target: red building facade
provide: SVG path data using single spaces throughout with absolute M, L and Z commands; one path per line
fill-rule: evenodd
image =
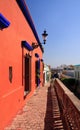
M 0 45 L 1 43 L 0 52 L 0 130 L 4 130 L 3 129 L 9 122 L 14 116 L 17 112 L 27 101 L 33 94 L 37 86 L 42 86 L 43 82 L 43 63 L 42 61 L 43 49 L 40 43 L 36 30 L 29 12 L 26 4 L 24 0 L 1 0 L 0 3 L 0 11 L 1 9 L 0 16 Z M 33 49 L 32 44 L 33 42 L 38 43 L 39 47 L 35 49 Z

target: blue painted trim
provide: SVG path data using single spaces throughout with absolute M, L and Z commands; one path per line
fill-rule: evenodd
M 39 58 L 38 62 L 37 66 L 38 64 L 37 68 L 38 66 L 37 70 L 38 68 L 38 73 L 37 71 L 38 75 L 38 83 L 37 83 L 39 87 L 40 81 L 40 60 Z
M 34 50 L 33 49 L 32 46 L 30 46 L 28 42 L 24 41 L 22 41 L 22 47 L 24 47 L 30 51 Z
M 44 53 L 44 51 L 41 44 L 37 33 L 34 25 L 30 14 L 28 10 L 28 8 L 24 0 L 16 0 L 18 4 L 24 15 L 30 26 L 33 32 L 36 39 L 42 50 Z
M 7 28 L 10 24 L 10 23 L 0 12 L 0 29 L 2 29 Z
M 35 53 L 35 57 L 39 58 L 39 54 L 37 53 Z

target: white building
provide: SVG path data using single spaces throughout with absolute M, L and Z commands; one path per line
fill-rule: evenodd
M 51 70 L 49 65 L 44 64 L 44 72 L 43 70 L 44 76 L 44 84 L 48 83 L 50 81 L 51 77 Z
M 75 65 L 74 68 L 74 75 L 75 79 L 80 80 L 80 63 L 79 65 Z

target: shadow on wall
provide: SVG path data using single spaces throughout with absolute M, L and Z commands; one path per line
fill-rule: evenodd
M 52 102 L 51 89 L 51 85 L 48 89 L 47 97 L 47 101 L 46 112 L 45 118 L 44 123 L 45 121 L 44 125 L 45 123 L 44 127 L 44 130 L 53 130 L 53 116 L 52 112 L 53 108 L 52 106 Z

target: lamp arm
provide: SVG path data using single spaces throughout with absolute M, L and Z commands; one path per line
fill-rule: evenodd
M 39 45 L 38 44 L 33 42 L 32 45 L 33 49 L 35 49 L 39 47 Z

